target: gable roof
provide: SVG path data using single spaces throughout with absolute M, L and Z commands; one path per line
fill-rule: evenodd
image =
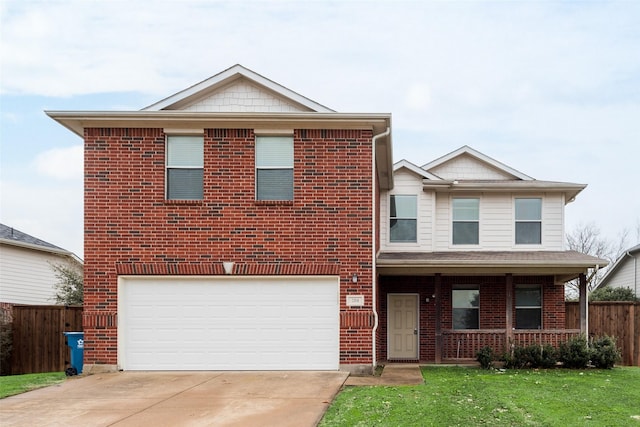
M 239 64 L 237 64 L 213 76 L 142 109 L 142 111 L 150 111 L 173 110 L 178 109 L 220 89 L 240 79 L 245 79 L 265 90 L 301 106 L 303 110 L 314 112 L 333 112 L 335 111 L 303 96 L 253 71 L 246 68 Z
M 521 180 L 533 180 L 535 179 L 506 165 L 466 145 L 458 149 L 422 166 L 422 168 L 428 171 L 444 164 L 458 157 L 465 155 L 471 156 L 503 172 Z
M 616 271 L 620 269 L 625 263 L 631 261 L 629 260 L 635 256 L 640 256 L 640 244 L 639 244 L 623 252 L 609 269 L 604 276 L 596 288 L 597 289 L 603 287 L 605 287 L 614 275 Z
M 356 129 L 372 131 L 379 185 L 381 189 L 393 188 L 392 154 L 391 113 L 338 113 L 258 74 L 239 65 L 234 65 L 223 72 L 138 111 L 44 111 L 47 115 L 80 137 L 84 137 L 84 130 L 88 128 L 161 128 L 183 132 L 201 132 L 205 129 L 245 129 L 250 128 L 273 132 L 290 132 L 294 129 Z M 242 79 L 246 85 L 260 88 L 261 95 L 265 94 L 290 106 L 301 107 L 283 111 L 264 111 L 260 110 L 234 111 L 200 111 L 188 109 L 194 105 L 205 106 L 198 103 L 227 89 Z
M 4 224 L 0 224 L 0 244 L 5 244 L 35 250 L 57 254 L 73 258 L 78 263 L 82 264 L 82 260 L 78 258 L 75 254 L 67 250 L 35 237 Z
M 440 181 L 441 179 L 416 165 L 404 159 L 402 159 L 394 164 L 393 169 L 394 173 L 400 169 L 405 168 L 414 173 L 426 179 Z

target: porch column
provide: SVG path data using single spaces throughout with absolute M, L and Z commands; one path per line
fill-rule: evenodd
M 514 335 L 513 330 L 513 294 L 514 290 L 513 285 L 513 274 L 507 274 L 505 279 L 506 293 L 505 300 L 506 298 L 506 322 L 505 326 L 506 330 L 506 344 L 509 345 L 513 340 Z
M 434 282 L 435 316 L 435 363 L 437 364 L 441 363 L 442 357 L 442 339 L 441 316 L 442 312 L 441 307 L 442 303 L 441 298 L 441 274 L 436 272 Z
M 586 277 L 584 273 L 579 274 L 579 302 L 580 324 L 580 330 L 588 339 L 588 305 L 587 284 Z

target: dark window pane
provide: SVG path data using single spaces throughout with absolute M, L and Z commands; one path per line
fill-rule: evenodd
M 516 307 L 525 307 L 527 306 L 532 307 L 541 307 L 541 292 L 540 288 L 516 288 Z
M 453 329 L 479 329 L 479 310 L 476 308 L 453 308 Z
M 257 169 L 257 200 L 293 200 L 293 169 Z
M 390 219 L 390 242 L 417 242 L 417 220 L 413 219 Z
M 479 222 L 453 222 L 453 238 L 452 240 L 454 245 L 459 244 L 479 244 Z
M 541 244 L 541 222 L 516 222 L 516 244 Z
M 541 329 L 541 308 L 516 308 L 516 329 Z
M 170 200 L 199 200 L 203 199 L 203 169 L 168 169 L 167 186 L 167 198 Z

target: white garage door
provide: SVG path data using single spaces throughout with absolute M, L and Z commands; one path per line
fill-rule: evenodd
M 118 301 L 118 351 L 120 368 L 126 370 L 337 370 L 339 366 L 339 278 L 316 277 L 280 278 L 129 278 L 120 278 Z

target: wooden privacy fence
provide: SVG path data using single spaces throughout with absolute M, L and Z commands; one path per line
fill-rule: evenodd
M 640 366 L 640 302 L 602 302 L 589 302 L 589 313 L 588 317 L 589 329 L 589 337 L 606 335 L 616 337 L 618 346 L 621 350 L 622 356 L 622 364 L 629 366 Z M 565 320 L 567 329 L 579 328 L 579 306 L 577 302 L 566 302 L 565 306 L 566 312 Z
M 11 374 L 21 374 L 63 371 L 70 360 L 70 353 L 63 332 L 83 331 L 82 326 L 82 307 L 50 306 L 38 306 L 16 305 L 13 308 L 12 337 Z

